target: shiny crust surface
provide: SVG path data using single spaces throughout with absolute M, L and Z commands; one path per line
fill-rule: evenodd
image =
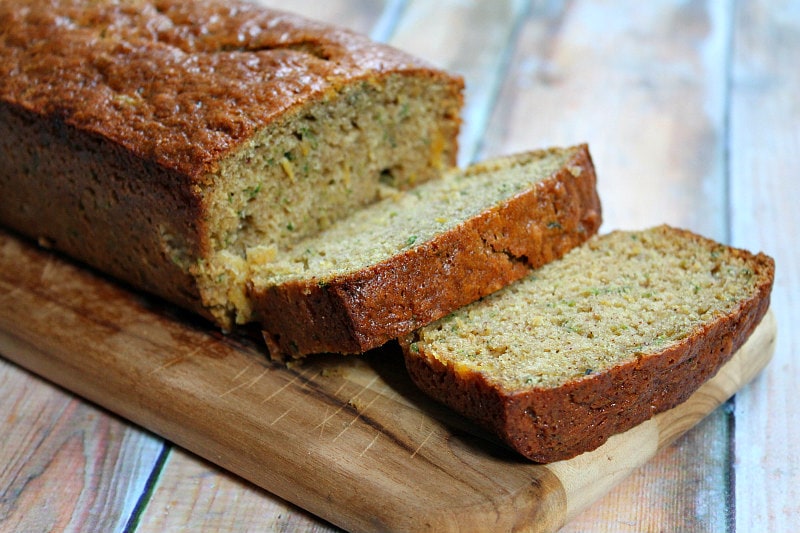
M 284 283 L 254 295 L 259 321 L 265 326 L 265 336 L 272 357 L 282 359 L 323 352 L 362 353 L 408 333 L 521 278 L 532 269 L 558 258 L 596 233 L 601 223 L 601 207 L 596 188 L 596 176 L 588 147 L 583 145 L 563 168 L 531 189 L 522 192 L 496 207 L 487 210 L 429 241 L 360 271 L 320 283 L 315 279 Z
M 424 346 L 418 345 L 418 353 L 410 353 L 411 337 L 401 340 L 408 371 L 413 380 L 424 392 L 487 428 L 519 453 L 533 461 L 544 463 L 567 459 L 599 447 L 612 435 L 623 432 L 681 403 L 716 373 L 746 341 L 768 310 L 774 274 L 774 261 L 763 253 L 753 256 L 761 279 L 752 297 L 740 303 L 734 311 L 702 326 L 692 335 L 665 350 L 555 388 L 508 392 L 497 388 L 478 373 L 458 374 L 436 358 L 425 353 Z M 685 232 L 695 238 L 701 237 Z

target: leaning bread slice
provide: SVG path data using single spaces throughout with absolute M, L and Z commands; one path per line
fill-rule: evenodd
M 391 196 L 340 221 L 322 233 L 302 241 L 273 260 L 259 263 L 257 256 L 248 258 L 251 269 L 249 294 L 255 316 L 263 326 L 273 358 L 299 357 L 316 352 L 360 353 L 405 334 L 524 276 L 530 269 L 556 259 L 597 232 L 601 220 L 594 168 L 586 145 L 567 148 L 555 148 L 500 158 L 447 174 L 443 178 Z
M 770 257 L 731 248 L 682 230 L 663 226 L 640 232 L 617 232 L 594 238 L 560 260 L 540 268 L 524 279 L 402 339 L 407 367 L 414 381 L 428 394 L 482 424 L 527 458 L 540 462 L 566 459 L 602 445 L 608 438 L 684 401 L 742 345 L 768 309 L 775 265 Z

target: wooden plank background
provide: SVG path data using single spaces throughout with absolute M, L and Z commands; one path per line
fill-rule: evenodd
M 800 347 L 797 305 L 800 295 L 797 254 L 800 195 L 791 174 L 800 145 L 800 7 L 796 2 L 756 0 L 746 2 L 706 1 L 505 1 L 338 0 L 327 2 L 262 0 L 311 17 L 344 25 L 388 42 L 465 76 L 468 90 L 460 163 L 545 145 L 589 141 L 598 171 L 605 218 L 603 230 L 643 227 L 664 222 L 686 227 L 732 244 L 772 254 L 779 268 L 773 300 L 779 333 L 775 358 L 762 377 L 568 525 L 564 531 L 790 531 L 800 529 L 800 441 L 792 405 L 800 371 L 794 357 Z M 335 530 L 331 525 L 79 399 L 0 359 L 0 531 Z

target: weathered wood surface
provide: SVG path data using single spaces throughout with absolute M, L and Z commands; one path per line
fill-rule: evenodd
M 797 235 L 800 224 L 800 188 L 797 183 L 797 159 L 800 147 L 800 71 L 797 67 L 800 56 L 800 6 L 795 2 L 762 1 L 742 2 L 734 18 L 735 42 L 731 53 L 729 139 L 730 155 L 729 168 L 731 240 L 735 245 L 766 249 L 775 257 L 778 267 L 773 301 L 779 312 L 779 326 L 786 330 L 778 338 L 776 357 L 765 376 L 736 398 L 734 405 L 735 479 L 735 524 L 739 531 L 799 531 L 800 526 L 800 426 L 797 422 L 797 393 L 800 388 L 800 327 L 800 240 Z
M 798 349 L 796 301 L 800 295 L 797 254 L 798 198 L 790 163 L 800 147 L 800 109 L 797 104 L 800 14 L 790 2 L 623 2 L 612 5 L 585 1 L 491 3 L 340 0 L 326 3 L 300 1 L 280 6 L 348 26 L 394 43 L 443 66 L 464 72 L 469 87 L 462 162 L 491 154 L 562 142 L 589 141 L 595 156 L 605 208 L 605 230 L 667 222 L 688 227 L 733 244 L 766 251 L 778 259 L 778 278 L 773 304 L 780 331 L 775 360 L 754 384 L 630 477 L 564 529 L 573 531 L 750 530 L 788 531 L 798 529 L 800 469 L 791 395 L 800 381 L 793 355 Z M 332 527 L 184 452 L 178 452 L 149 435 L 0 360 L 1 427 L 0 531 L 15 525 L 5 517 L 48 516 L 49 523 L 120 530 L 119 524 L 136 523 L 141 531 L 159 530 L 165 525 L 187 528 L 259 529 L 266 523 L 277 529 L 325 530 Z M 49 444 L 30 450 L 33 438 Z M 156 481 L 151 494 L 146 488 L 148 477 Z M 103 434 L 99 441 L 88 440 L 96 432 Z
M 117 531 L 123 529 L 133 511 L 157 460 L 162 444 L 159 440 L 23 370 L 0 358 L 0 421 L 2 428 L 0 435 L 0 531 L 21 532 L 85 530 L 88 524 L 94 530 Z M 2 305 L 12 307 L 7 299 Z

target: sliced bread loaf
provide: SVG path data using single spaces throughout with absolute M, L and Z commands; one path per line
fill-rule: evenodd
M 414 381 L 428 394 L 487 427 L 524 456 L 541 463 L 564 459 L 598 447 L 610 437 L 684 401 L 742 345 L 768 309 L 775 265 L 770 257 L 727 247 L 688 232 L 663 226 L 644 231 L 612 233 L 592 240 L 518 282 L 413 333 L 402 340 L 407 366 Z
M 395 49 L 348 31 L 238 0 L 133 0 L 129 1 L 19 0 L 0 3 L 0 223 L 130 283 L 209 317 L 225 327 L 250 320 L 242 277 L 229 258 L 244 257 L 246 248 L 258 245 L 277 248 L 315 233 L 362 206 L 376 201 L 383 186 L 406 188 L 436 177 L 455 164 L 463 81 Z
M 261 322 L 273 357 L 297 357 L 316 352 L 360 353 L 407 333 L 524 276 L 531 269 L 554 260 L 595 234 L 602 220 L 594 170 L 586 145 L 542 150 L 488 161 L 389 197 L 337 223 L 316 236 L 301 241 L 269 262 L 260 248 L 247 251 L 253 315 Z

